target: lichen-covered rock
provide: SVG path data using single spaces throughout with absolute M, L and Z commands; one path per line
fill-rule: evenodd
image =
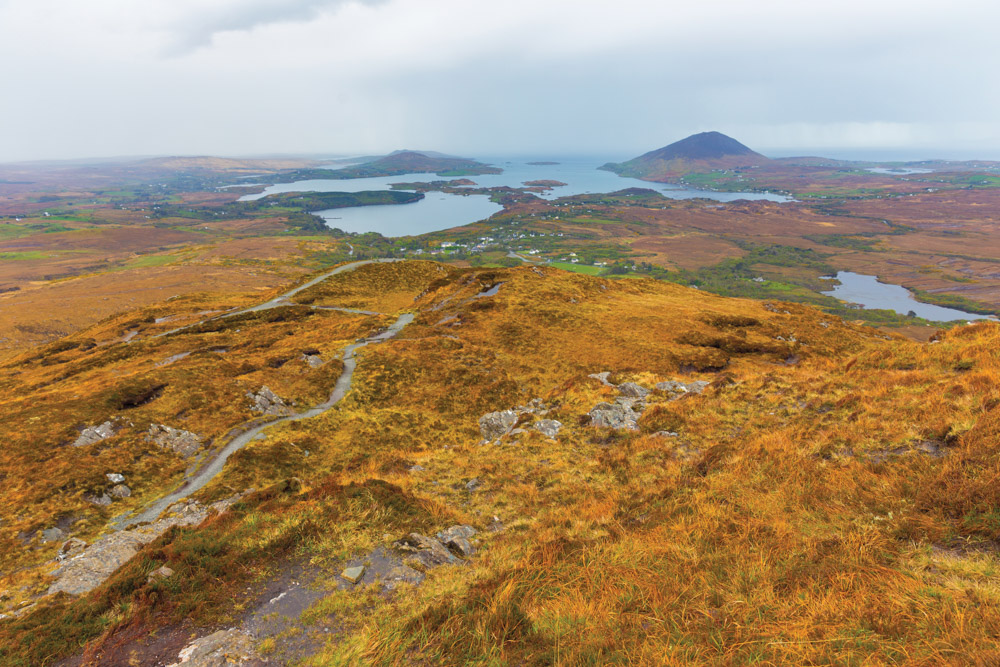
M 467 558 L 471 556 L 475 553 L 475 550 L 468 539 L 461 537 L 456 537 L 449 540 L 445 545 L 451 552 L 463 558 Z
M 57 561 L 63 561 L 74 557 L 82 552 L 87 547 L 87 543 L 79 538 L 71 538 L 63 543 L 57 556 Z
M 101 507 L 109 506 L 112 502 L 112 498 L 105 493 L 103 493 L 99 496 L 95 494 L 85 494 L 82 496 L 85 501 L 94 505 Z
M 467 525 L 455 525 L 437 534 L 437 537 L 440 541 L 445 542 L 455 537 L 470 538 L 476 535 L 477 531 L 474 527 Z
M 384 591 L 389 591 L 395 590 L 400 584 L 420 585 L 425 577 L 424 574 L 406 565 L 399 565 L 394 567 L 384 574 L 380 579 Z
M 478 533 L 472 526 L 464 525 L 456 525 L 450 527 L 444 531 L 438 533 L 437 538 L 442 543 L 453 553 L 463 558 L 467 558 L 475 554 L 475 550 L 469 539 Z
M 106 473 L 106 477 L 110 483 L 115 484 L 125 483 L 125 476 L 119 473 Z
M 42 531 L 41 536 L 42 543 L 52 542 L 62 540 L 64 536 L 64 532 L 58 527 L 53 527 Z
M 164 565 L 151 572 L 147 578 L 148 583 L 168 578 L 174 575 L 174 570 Z
M 131 488 L 124 484 L 116 484 L 108 491 L 112 496 L 118 498 L 126 498 L 132 496 Z
M 236 627 L 218 631 L 212 634 L 193 641 L 178 653 L 178 661 L 168 667 L 230 667 L 238 665 L 247 665 L 260 662 L 260 656 L 255 652 L 253 639 Z
M 482 437 L 486 440 L 492 441 L 497 439 L 508 433 L 518 421 L 518 416 L 516 412 L 512 410 L 503 410 L 483 415 L 479 420 L 479 426 Z
M 157 538 L 173 526 L 187 526 L 200 524 L 208 515 L 210 510 L 224 511 L 235 501 L 236 497 L 213 503 L 208 508 L 195 501 L 185 501 L 168 508 L 168 516 L 155 522 L 132 529 L 110 533 L 83 549 L 76 550 L 51 574 L 57 579 L 48 589 L 49 594 L 60 592 L 76 595 L 88 592 L 102 583 L 117 569 L 135 555 L 142 546 Z
M 639 399 L 643 399 L 650 393 L 649 390 L 634 382 L 627 382 L 617 386 L 617 388 L 622 396 Z
M 591 425 L 599 427 L 606 427 L 619 430 L 621 429 L 638 430 L 639 413 L 634 410 L 631 403 L 625 402 L 617 402 L 613 404 L 602 402 L 595 406 L 589 413 Z
M 533 424 L 533 428 L 549 438 L 556 438 L 563 424 L 557 420 L 547 419 L 537 421 Z
M 98 443 L 115 435 L 117 430 L 113 422 L 109 420 L 104 422 L 100 425 L 84 428 L 77 439 L 71 445 L 75 447 L 81 447 Z
M 322 358 L 319 354 L 303 354 L 301 358 L 310 368 L 316 368 L 321 367 L 325 363 Z
M 701 394 L 710 383 L 706 381 L 693 381 L 689 383 L 685 383 L 680 381 L 667 381 L 656 384 L 655 388 L 671 395 L 671 399 L 676 399 L 688 394 Z
M 247 392 L 247 397 L 251 399 L 251 410 L 269 416 L 288 416 L 295 413 L 285 402 L 266 386 L 263 386 L 256 394 Z
M 408 536 L 397 542 L 395 546 L 400 552 L 413 556 L 426 567 L 431 568 L 439 565 L 455 563 L 457 558 L 438 540 L 416 533 L 410 533 Z
M 145 438 L 163 449 L 168 449 L 185 458 L 192 456 L 202 447 L 203 442 L 200 436 L 192 432 L 159 424 L 151 424 Z
M 610 371 L 603 371 L 605 372 L 596 373 L 588 375 L 589 378 L 595 379 L 599 381 L 603 384 L 607 386 L 615 386 L 610 383 L 608 379 L 610 375 Z

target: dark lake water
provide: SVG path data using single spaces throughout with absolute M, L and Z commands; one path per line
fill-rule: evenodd
M 530 159 L 499 158 L 482 160 L 505 170 L 502 174 L 467 177 L 481 187 L 522 187 L 525 181 L 546 179 L 560 181 L 568 184 L 538 195 L 543 198 L 552 199 L 580 194 L 612 192 L 632 187 L 654 189 L 674 199 L 706 198 L 718 201 L 732 201 L 740 199 L 765 199 L 775 201 L 789 201 L 788 197 L 767 193 L 726 193 L 698 190 L 622 177 L 596 169 L 609 159 L 576 157 L 572 158 L 551 158 L 557 165 L 529 165 Z M 344 208 L 318 212 L 330 226 L 349 232 L 360 233 L 374 231 L 389 237 L 420 234 L 447 229 L 486 219 L 503 208 L 482 195 L 464 195 L 429 192 L 422 201 L 400 205 Z M 454 180 L 430 174 L 409 174 L 399 176 L 340 180 L 332 179 L 308 180 L 269 186 L 262 193 L 244 196 L 240 200 L 252 200 L 276 193 L 313 191 L 322 192 L 353 192 L 388 189 L 391 183 Z
M 901 286 L 877 282 L 877 277 L 841 271 L 837 273 L 836 278 L 841 284 L 833 289 L 824 293 L 846 302 L 859 304 L 868 309 L 882 309 L 891 310 L 904 315 L 912 310 L 917 316 L 934 321 L 946 321 L 990 319 L 997 319 L 990 316 L 967 313 L 963 311 L 919 302 L 913 296 L 910 291 Z

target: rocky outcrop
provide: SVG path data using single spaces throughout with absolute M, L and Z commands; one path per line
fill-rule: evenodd
M 595 379 L 607 386 L 616 386 L 609 382 L 610 371 L 603 371 L 605 372 L 596 373 L 588 375 L 589 378 Z
M 474 554 L 475 550 L 470 541 L 477 531 L 473 527 L 465 525 L 455 525 L 437 534 L 436 538 L 427 537 L 418 533 L 411 533 L 406 537 L 396 542 L 394 546 L 400 553 L 414 558 L 426 568 L 432 568 L 440 565 L 457 563 L 459 557 L 466 558 Z
M 556 438 L 559 432 L 562 427 L 562 423 L 556 420 L 550 419 L 545 419 L 535 422 L 532 426 L 534 429 L 549 438 Z
M 317 353 L 318 354 L 303 354 L 301 358 L 310 368 L 317 368 L 323 366 L 325 362 L 323 360 L 321 356 Z
M 151 424 L 146 435 L 146 440 L 152 442 L 161 448 L 170 450 L 185 458 L 191 457 L 200 450 L 204 442 L 200 436 L 192 432 L 159 424 Z
M 431 568 L 445 564 L 454 564 L 458 559 L 438 540 L 416 533 L 411 533 L 394 545 L 399 552 L 413 557 L 426 568 Z
M 504 410 L 483 415 L 479 420 L 479 425 L 481 434 L 484 440 L 493 441 L 498 439 L 510 432 L 518 421 L 518 414 L 512 410 Z
M 168 667 L 232 667 L 238 665 L 260 664 L 260 656 L 255 652 L 253 639 L 239 629 L 234 628 L 219 631 L 193 641 L 180 651 L 177 662 Z
M 118 430 L 113 422 L 109 420 L 95 426 L 87 427 L 82 430 L 79 436 L 71 445 L 75 447 L 81 447 L 98 443 L 115 435 Z
M 613 403 L 601 402 L 589 411 L 590 422 L 591 426 L 619 429 L 637 430 L 641 411 L 635 411 L 631 400 L 620 400 Z
M 606 371 L 587 376 L 598 381 L 604 385 L 618 390 L 619 394 L 613 403 L 601 402 L 591 409 L 588 415 L 592 426 L 620 429 L 637 430 L 639 419 L 646 406 L 646 401 L 652 391 L 635 382 L 627 382 L 616 385 L 609 381 L 610 372 Z M 656 389 L 667 394 L 672 401 L 688 394 L 701 394 L 710 383 L 705 381 L 695 381 L 688 383 L 677 381 L 669 381 L 656 384 Z
M 514 428 L 523 415 L 543 416 L 549 414 L 549 409 L 540 398 L 534 398 L 526 405 L 487 414 L 479 419 L 480 432 L 485 442 L 497 441 L 508 435 L 519 435 L 525 433 L 524 429 Z M 552 420 L 542 420 L 536 424 L 535 428 L 549 437 L 555 437 L 562 425 L 559 421 Z M 540 429 L 537 424 L 544 424 Z
M 677 381 L 668 381 L 655 384 L 655 388 L 660 391 L 670 394 L 672 399 L 676 399 L 688 394 L 701 394 L 710 383 L 706 381 L 695 381 L 688 383 Z
M 112 499 L 107 493 L 103 493 L 100 495 L 90 493 L 86 493 L 81 497 L 87 502 L 100 507 L 104 507 L 108 506 L 112 503 Z
M 41 532 L 41 539 L 43 543 L 58 541 L 64 537 L 64 531 L 57 527 L 52 527 Z
M 195 501 L 183 502 L 168 509 L 168 516 L 155 522 L 129 530 L 112 533 L 101 538 L 86 548 L 76 548 L 52 574 L 56 580 L 48 589 L 49 594 L 60 592 L 77 595 L 90 591 L 105 581 L 113 572 L 130 559 L 146 544 L 152 541 L 174 526 L 187 526 L 200 524 L 208 515 L 211 510 L 224 511 L 238 498 L 234 497 L 206 507 Z
M 131 497 L 132 493 L 130 487 L 124 484 L 115 484 L 109 491 L 110 495 L 115 498 L 126 498 Z
M 455 525 L 437 534 L 437 539 L 449 549 L 454 554 L 462 558 L 468 558 L 474 554 L 475 550 L 470 540 L 477 532 L 473 527 L 466 525 Z
M 266 386 L 264 386 L 256 393 L 247 392 L 246 396 L 251 399 L 251 410 L 262 414 L 266 416 L 273 416 L 278 417 L 291 415 L 295 413 L 285 402 Z
M 634 382 L 627 382 L 616 386 L 622 396 L 637 399 L 644 399 L 651 391 Z

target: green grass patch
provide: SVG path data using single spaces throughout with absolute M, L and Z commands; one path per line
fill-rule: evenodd
M 560 262 L 556 261 L 549 264 L 551 266 L 561 269 L 577 273 L 594 276 L 602 274 L 605 270 L 603 267 L 599 267 L 579 264 L 575 264 L 570 262 Z
M 35 250 L 37 251 L 7 252 L 0 252 L 0 260 L 11 261 L 15 261 L 38 260 L 53 256 L 44 252 Z
M 146 255 L 130 260 L 126 263 L 124 268 L 142 268 L 155 267 L 167 265 L 178 261 L 178 257 L 171 255 Z

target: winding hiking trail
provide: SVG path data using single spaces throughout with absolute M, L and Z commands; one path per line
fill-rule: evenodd
M 261 304 L 217 315 L 180 327 L 154 335 L 153 338 L 165 337 L 215 320 L 228 318 L 254 312 L 258 312 L 280 307 L 305 304 L 296 304 L 289 299 L 295 295 L 335 275 L 352 271 L 364 265 L 376 263 L 388 263 L 405 261 L 400 259 L 375 259 L 373 260 L 362 260 L 343 265 L 316 277 L 288 291 Z M 372 315 L 377 315 L 381 313 L 356 309 L 327 306 L 308 306 L 315 309 L 330 310 L 359 314 Z
M 121 530 L 136 524 L 153 521 L 167 508 L 201 489 L 219 474 L 230 456 L 245 446 L 265 430 L 278 424 L 308 419 L 324 413 L 340 401 L 350 389 L 357 362 L 356 351 L 370 344 L 383 342 L 392 338 L 414 319 L 413 313 L 404 313 L 386 331 L 347 346 L 342 357 L 344 368 L 327 400 L 305 411 L 259 424 L 235 436 L 220 450 L 195 471 L 187 475 L 178 488 L 154 502 L 139 514 L 124 517 L 114 523 L 115 530 Z M 288 300 L 297 293 L 333 276 L 370 263 L 400 261 L 389 259 L 385 260 L 367 260 L 350 263 L 323 274 L 285 293 L 262 304 L 211 318 L 167 332 L 161 336 L 181 331 L 205 322 L 250 312 L 255 312 L 293 304 Z M 378 314 L 350 309 L 334 309 L 363 314 Z

